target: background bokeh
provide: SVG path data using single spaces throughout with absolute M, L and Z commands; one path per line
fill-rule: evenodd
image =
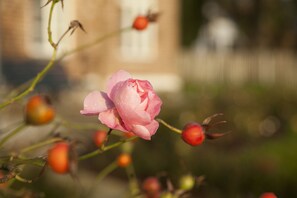
M 204 182 L 192 191 L 191 197 L 212 198 L 257 198 L 262 192 L 274 192 L 281 198 L 290 198 L 297 197 L 297 143 L 297 60 L 296 56 L 297 42 L 297 2 L 292 0 L 183 0 L 175 1 L 179 20 L 171 22 L 178 31 L 176 40 L 178 44 L 176 56 L 172 57 L 175 74 L 179 78 L 177 88 L 171 89 L 177 82 L 163 81 L 163 90 L 159 91 L 163 106 L 159 117 L 178 128 L 182 128 L 188 122 L 202 122 L 204 118 L 216 113 L 224 113 L 218 120 L 227 120 L 226 124 L 218 126 L 213 132 L 231 132 L 225 137 L 215 140 L 207 140 L 200 146 L 192 147 L 184 143 L 179 136 L 162 126 L 150 141 L 139 140 L 133 143 L 133 160 L 137 178 L 140 183 L 148 176 L 161 176 L 164 187 L 166 178 L 169 178 L 176 187 L 182 175 L 190 173 L 196 176 L 205 176 Z M 28 189 L 46 197 L 79 197 L 83 188 L 87 189 L 91 186 L 93 190 L 89 197 L 110 198 L 123 196 L 128 190 L 126 171 L 119 169 L 97 184 L 95 178 L 96 174 L 116 158 L 120 151 L 116 149 L 102 155 L 79 163 L 79 182 L 75 181 L 68 175 L 57 175 L 49 170 L 38 181 L 31 184 L 14 183 L 12 187 L 17 190 Z M 77 148 L 80 154 L 96 149 L 91 139 L 95 129 L 79 129 L 75 124 L 98 126 L 104 129 L 94 117 L 84 117 L 79 114 L 83 99 L 90 89 L 104 87 L 104 78 L 99 79 L 100 85 L 93 85 L 98 82 L 97 77 L 83 76 L 79 79 L 74 79 L 60 66 L 64 62 L 59 62 L 52 72 L 37 88 L 36 93 L 46 93 L 50 95 L 60 117 L 74 124 L 69 127 L 61 127 L 58 132 L 64 135 L 81 140 L 83 144 Z M 9 91 L 28 79 L 41 69 L 46 61 L 32 62 L 22 59 L 6 57 L 4 52 L 1 57 L 2 72 L 1 79 L 1 101 L 5 99 Z M 0 120 L 1 132 L 22 118 L 24 99 L 2 111 Z M 43 138 L 40 132 L 50 130 L 52 126 L 39 128 L 31 127 L 26 135 L 20 135 L 6 147 L 13 152 L 17 147 L 25 145 Z M 36 176 L 36 170 L 32 167 L 27 170 L 28 177 Z M 133 68 L 137 72 L 149 73 L 150 69 Z M 90 59 L 86 54 L 80 59 L 90 64 Z M 5 0 L 0 0 L 1 9 L 5 9 Z M 1 32 L 0 43 L 6 38 Z M 41 150 L 37 154 L 45 153 L 47 149 Z M 109 3 L 101 0 L 101 6 Z M 65 7 L 70 3 L 65 0 Z M 165 35 L 170 33 L 170 28 Z M 21 63 L 22 67 L 17 67 Z

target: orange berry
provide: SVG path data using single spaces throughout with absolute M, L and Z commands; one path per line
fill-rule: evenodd
M 145 16 L 137 16 L 134 21 L 132 27 L 137 30 L 140 31 L 145 30 L 147 27 L 149 23 L 149 21 L 147 17 Z
M 130 155 L 125 153 L 124 153 L 120 155 L 119 155 L 117 159 L 117 163 L 119 167 L 128 167 L 126 166 L 130 165 L 132 160 Z
M 31 97 L 28 101 L 25 108 L 25 119 L 26 123 L 33 125 L 41 125 L 46 124 L 52 121 L 55 115 L 55 112 L 53 108 L 49 103 L 48 99 L 42 96 L 38 95 Z
M 61 174 L 63 174 L 69 172 L 69 144 L 65 142 L 61 142 L 56 144 L 52 147 L 52 148 L 48 150 L 48 156 L 47 160 L 48 164 L 54 172 Z
M 107 133 L 105 131 L 99 130 L 94 134 L 94 140 L 95 144 L 99 147 L 105 142 L 107 135 Z

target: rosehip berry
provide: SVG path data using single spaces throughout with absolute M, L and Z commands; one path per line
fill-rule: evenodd
M 179 188 L 183 190 L 186 190 L 187 191 L 192 189 L 195 185 L 195 179 L 192 175 L 188 174 L 189 175 L 185 175 L 180 178 L 179 183 Z
M 147 17 L 145 16 L 137 16 L 134 21 L 132 27 L 137 30 L 140 31 L 145 30 L 147 27 L 149 23 L 149 21 Z
M 129 165 L 130 165 L 132 160 L 130 155 L 125 153 L 124 153 L 120 155 L 119 155 L 117 159 L 117 163 L 119 167 L 123 167 L 123 168 L 128 166 Z
M 94 135 L 94 140 L 95 144 L 99 147 L 105 142 L 107 135 L 108 134 L 104 131 L 101 130 L 97 131 Z
M 25 120 L 27 124 L 36 125 L 41 125 L 46 124 L 52 121 L 55 115 L 55 112 L 53 108 L 50 104 L 49 100 L 45 97 L 38 95 L 31 97 L 28 101 L 25 108 Z
M 155 177 L 147 177 L 149 178 L 145 179 L 142 185 L 143 192 L 144 190 L 148 195 L 152 195 L 159 194 L 161 187 L 159 180 Z
M 183 140 L 188 144 L 193 145 L 191 146 L 196 146 L 202 144 L 205 139 L 205 133 L 203 128 L 200 124 L 196 123 L 188 123 L 190 124 L 186 124 L 183 130 L 181 135 Z
M 56 144 L 52 147 L 52 148 L 48 150 L 48 156 L 47 160 L 48 164 L 54 172 L 61 174 L 63 174 L 69 172 L 69 144 L 65 142 L 61 142 Z
M 277 197 L 274 193 L 270 192 L 265 192 L 267 193 L 263 193 L 260 197 L 261 198 L 277 198 Z

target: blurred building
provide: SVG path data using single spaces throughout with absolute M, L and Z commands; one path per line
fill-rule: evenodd
M 83 25 L 87 32 L 77 31 L 71 36 L 66 36 L 59 47 L 59 55 L 84 44 L 89 43 L 105 35 L 116 31 L 122 28 L 131 26 L 134 17 L 140 14 L 146 14 L 149 10 L 161 12 L 160 20 L 154 24 L 150 24 L 147 30 L 140 32 L 133 30 L 124 32 L 106 40 L 99 44 L 82 51 L 69 56 L 58 62 L 60 69 L 55 71 L 58 76 L 60 72 L 65 72 L 67 77 L 70 81 L 81 82 L 85 82 L 87 87 L 92 88 L 92 86 L 96 87 L 98 82 L 105 81 L 107 76 L 119 69 L 124 69 L 136 75 L 142 76 L 146 75 L 149 80 L 153 80 L 160 89 L 173 89 L 179 86 L 179 83 L 176 70 L 176 60 L 178 49 L 179 38 L 178 25 L 179 17 L 178 4 L 178 0 L 140 0 L 136 1 L 130 0 L 110 0 L 86 1 L 72 0 L 71 2 L 65 1 L 63 10 L 59 2 L 54 11 L 54 16 L 52 21 L 53 39 L 56 42 L 62 34 L 66 31 L 71 20 L 79 20 Z M 14 0 L 8 1 L 2 0 L 0 3 L 0 48 L 2 63 L 2 71 L 10 71 L 7 73 L 14 73 L 20 71 L 32 71 L 27 74 L 33 76 L 46 65 L 40 64 L 50 59 L 52 53 L 52 49 L 47 40 L 47 25 L 48 21 L 49 5 L 41 9 L 41 6 L 48 2 L 45 0 L 34 0 L 24 1 Z M 164 84 L 163 80 L 172 81 L 169 88 Z M 33 69 L 36 61 L 39 69 Z M 18 77 L 22 78 L 23 73 Z
M 203 54 L 209 52 L 214 52 L 221 53 L 232 52 L 238 43 L 240 39 L 239 29 L 236 24 L 231 18 L 227 16 L 226 12 L 216 3 L 211 1 L 204 4 L 202 8 L 202 12 L 204 16 L 207 20 L 207 23 L 202 26 L 199 31 L 197 37 L 195 44 L 195 51 L 199 54 Z

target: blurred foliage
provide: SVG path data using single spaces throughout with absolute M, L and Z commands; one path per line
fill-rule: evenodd
M 176 95 L 166 95 L 162 97 L 164 104 L 161 117 L 170 123 L 180 128 L 190 120 L 200 122 L 209 115 L 220 112 L 224 113 L 223 119 L 229 122 L 217 128 L 216 132 L 225 132 L 231 130 L 230 134 L 223 138 L 211 141 L 209 140 L 199 147 L 190 147 L 183 142 L 180 137 L 161 126 L 157 134 L 153 137 L 153 141 L 138 144 L 134 154 L 135 164 L 138 176 L 143 177 L 165 173 L 177 186 L 179 176 L 190 172 L 197 176 L 202 175 L 206 176 L 206 183 L 194 192 L 196 197 L 258 197 L 262 192 L 272 191 L 281 197 L 297 197 L 297 191 L 295 187 L 297 181 L 297 157 L 295 153 L 297 146 L 297 114 L 296 110 L 297 104 L 297 91 L 276 87 L 262 87 L 258 85 L 246 85 L 242 87 L 216 86 L 198 86 L 194 84 L 188 83 L 183 92 Z
M 161 126 L 156 134 L 152 137 L 152 141 L 136 140 L 132 157 L 139 182 L 150 176 L 156 176 L 161 178 L 161 182 L 164 188 L 168 177 L 177 188 L 180 177 L 188 173 L 198 176 L 205 176 L 205 180 L 200 187 L 194 189 L 191 197 L 212 198 L 240 197 L 245 198 L 258 198 L 262 192 L 273 191 L 280 197 L 297 197 L 296 185 L 297 181 L 297 157 L 295 153 L 297 146 L 297 90 L 274 86 L 268 87 L 252 84 L 242 86 L 220 85 L 209 85 L 187 82 L 180 93 L 170 93 L 161 95 L 163 105 L 160 117 L 176 127 L 181 128 L 187 123 L 193 121 L 200 122 L 205 118 L 216 113 L 224 113 L 223 117 L 218 117 L 217 120 L 227 120 L 229 123 L 216 127 L 212 132 L 223 132 L 232 131 L 228 136 L 215 140 L 206 140 L 204 144 L 196 147 L 192 147 L 184 143 L 180 136 Z M 24 184 L 16 182 L 12 185 L 13 189 L 32 189 L 32 191 L 45 197 L 80 197 L 81 185 L 68 175 L 57 175 L 48 169 L 45 174 L 32 184 Z M 120 149 L 115 149 L 106 153 L 79 163 L 79 180 L 86 174 L 95 176 L 116 158 L 121 151 Z M 89 177 L 89 182 L 102 192 L 109 187 L 111 192 L 121 187 L 128 190 L 127 184 L 128 179 L 126 173 L 123 169 L 118 169 L 108 176 L 124 182 L 116 185 L 106 178 L 101 184 L 97 184 Z M 90 140 L 94 131 L 90 130 L 83 131 L 79 130 L 85 146 L 78 149 L 80 153 L 94 150 L 97 146 Z M 28 178 L 33 178 L 36 173 L 36 168 L 28 171 Z M 102 193 L 94 197 L 106 198 L 106 194 Z M 116 140 L 112 138 L 110 143 Z M 94 123 L 98 121 L 95 117 Z
M 237 24 L 243 40 L 241 44 L 242 46 L 247 48 L 262 47 L 279 48 L 290 49 L 297 49 L 297 19 L 296 15 L 297 11 L 297 1 L 291 0 L 199 0 L 201 1 L 193 0 L 183 0 L 181 3 L 182 11 L 181 24 L 182 32 L 181 36 L 182 46 L 189 47 L 194 43 L 200 28 L 208 21 L 202 11 L 205 4 L 211 2 L 217 3 L 222 10 L 225 16 L 230 18 Z

